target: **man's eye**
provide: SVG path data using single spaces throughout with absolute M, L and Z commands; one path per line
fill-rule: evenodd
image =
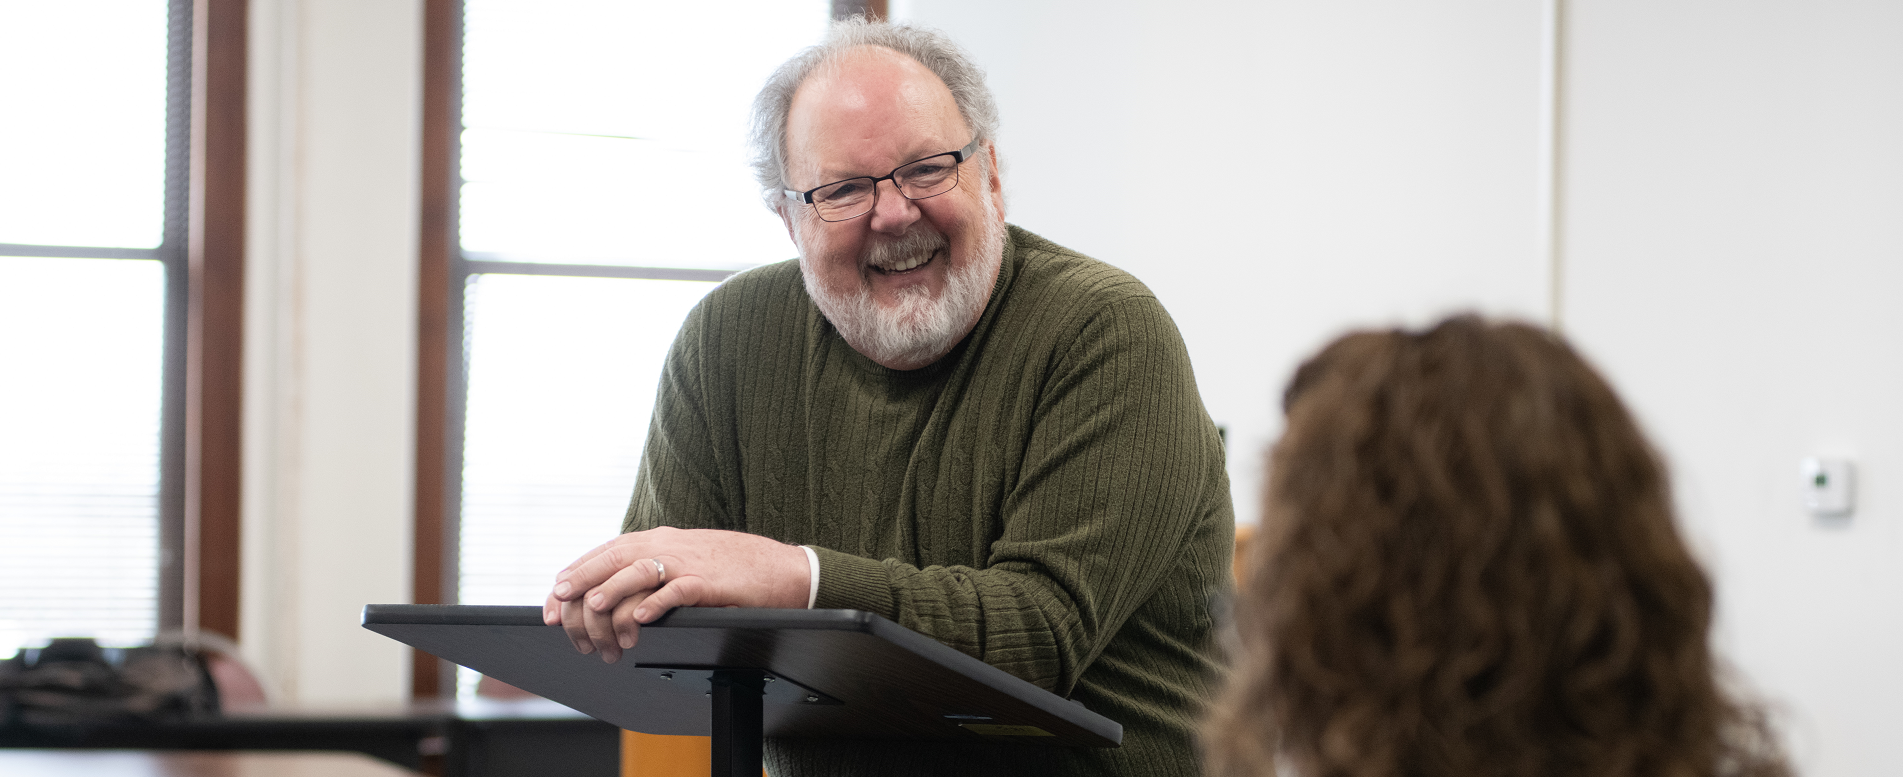
M 931 179 L 944 176 L 951 168 L 947 165 L 934 162 L 916 165 L 906 172 L 907 178 L 926 179 Z
M 863 196 L 869 190 L 863 181 L 850 181 L 838 184 L 816 193 L 815 199 L 824 200 L 835 200 L 850 199 Z

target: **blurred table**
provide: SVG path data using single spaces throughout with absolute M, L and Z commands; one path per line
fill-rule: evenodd
M 20 752 L 10 748 L 226 751 L 346 751 L 373 756 L 395 766 L 458 777 L 528 777 L 548 774 L 566 777 L 612 777 L 619 772 L 619 729 L 540 698 L 520 701 L 475 701 L 412 704 L 379 709 L 306 707 L 232 711 L 223 715 L 157 723 L 111 723 L 36 730 L 0 730 L 0 753 Z M 14 772 L 0 765 L 0 775 L 12 777 Z M 302 777 L 300 772 L 272 777 Z
M 399 768 L 362 754 L 329 752 L 244 752 L 0 749 L 0 773 L 9 777 L 416 777 L 419 773 Z

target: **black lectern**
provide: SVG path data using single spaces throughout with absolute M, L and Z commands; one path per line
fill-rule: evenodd
M 761 773 L 762 737 L 846 737 L 1019 742 L 1046 746 L 1115 747 L 1121 742 L 1121 725 L 925 636 L 876 615 L 859 611 L 683 607 L 642 628 L 639 644 L 614 665 L 577 652 L 560 628 L 543 625 L 539 606 L 369 605 L 362 614 L 364 627 L 626 729 L 652 734 L 713 736 L 713 774 L 717 777 L 756 777 Z

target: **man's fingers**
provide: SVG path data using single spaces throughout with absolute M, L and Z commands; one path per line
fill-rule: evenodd
M 542 616 L 546 625 L 559 625 L 562 621 L 561 614 L 562 602 L 551 593 L 545 600 Z
M 634 620 L 643 624 L 651 622 L 675 607 L 695 606 L 704 599 L 710 590 L 705 579 L 697 576 L 683 576 L 671 580 L 664 586 L 650 595 L 634 609 Z
M 613 565 L 616 549 L 613 542 L 588 552 L 559 573 L 552 591 L 554 596 L 565 601 L 576 599 L 612 575 L 618 567 Z
M 560 574 L 554 592 L 556 597 L 566 600 L 578 598 L 595 589 L 626 568 L 636 565 L 645 565 L 647 556 L 641 552 L 643 544 L 633 535 L 623 535 L 622 539 Z
M 640 626 L 633 613 L 648 596 L 644 593 L 629 597 L 616 606 L 611 617 L 611 623 L 618 645 L 624 650 L 630 650 L 638 643 Z
M 606 551 L 620 540 L 619 536 L 589 550 L 558 572 L 552 594 L 555 599 L 566 600 L 575 598 L 588 589 L 584 587 L 578 587 L 568 579 L 575 570 Z
M 567 573 L 603 552 L 618 541 L 618 536 L 602 543 L 586 551 L 575 560 L 558 572 L 558 578 L 563 574 Z
M 598 612 L 584 608 L 582 616 L 586 625 L 586 632 L 594 648 L 600 651 L 602 659 L 607 663 L 615 663 L 619 658 L 622 651 L 610 621 L 611 614 Z
M 648 557 L 648 559 L 637 559 L 614 574 L 605 581 L 588 592 L 584 599 L 589 609 L 596 612 L 610 612 L 628 598 L 660 587 L 664 582 L 661 578 L 664 563 Z
M 611 576 L 624 565 L 617 562 L 628 555 L 622 547 L 635 535 L 621 535 L 586 552 L 558 573 L 552 594 L 561 600 L 572 600 L 578 598 Z
M 585 607 L 578 601 L 561 602 L 561 625 L 568 637 L 580 653 L 585 655 L 594 652 L 593 642 L 588 637 L 584 620 Z

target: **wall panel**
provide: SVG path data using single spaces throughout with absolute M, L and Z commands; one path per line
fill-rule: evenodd
M 1903 773 L 1903 754 L 1889 746 L 1903 675 L 1903 501 L 1896 487 L 1903 451 L 1903 170 L 1903 5 L 1877 2 L 1633 2 L 1571 3 L 1566 65 L 1566 305 L 1568 330 L 1621 388 L 1673 465 L 1684 520 L 1720 585 L 1720 643 L 1760 692 L 1783 705 L 1792 743 L 1807 775 L 1882 775 Z M 1801 509 L 1798 461 L 1817 454 L 1851 456 L 1860 467 L 1859 511 L 1847 521 L 1819 521 Z

